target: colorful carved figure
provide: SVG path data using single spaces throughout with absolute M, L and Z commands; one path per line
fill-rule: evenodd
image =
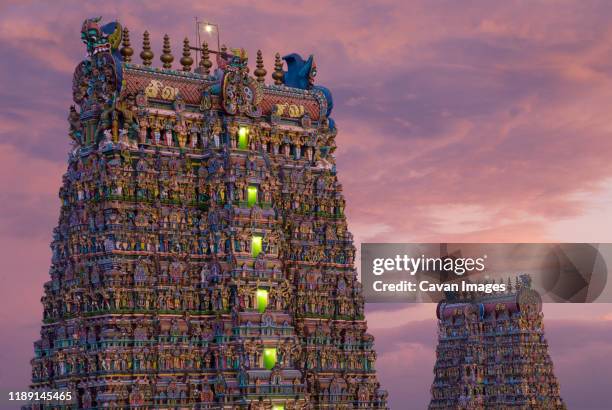
M 248 60 L 246 51 L 242 49 L 234 49 L 232 54 L 228 55 L 228 61 L 225 67 L 221 81 L 221 96 L 222 106 L 227 114 L 241 114 L 253 117 L 259 116 L 260 112 L 258 108 L 262 98 L 262 84 L 248 75 L 248 69 L 247 64 Z
M 122 37 L 122 32 L 121 25 L 117 22 L 111 22 L 102 26 L 99 25 L 101 17 L 86 19 L 83 23 L 81 31 L 81 40 L 86 45 L 87 53 L 91 56 L 101 52 L 110 52 L 118 50 Z
M 284 72 L 283 81 L 286 86 L 302 89 L 311 89 L 318 90 L 323 94 L 327 104 L 326 112 L 325 114 L 329 121 L 329 127 L 333 129 L 336 125 L 330 117 L 333 107 L 333 101 L 331 92 L 328 88 L 321 86 L 315 86 L 314 84 L 317 73 L 317 68 L 314 60 L 314 56 L 310 55 L 308 59 L 304 60 L 299 54 L 293 53 L 283 57 L 287 65 L 288 71 Z

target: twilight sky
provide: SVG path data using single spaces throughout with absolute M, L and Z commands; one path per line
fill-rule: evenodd
M 67 1 L 42 2 L 1 0 L 0 5 L 0 249 L 3 265 L 0 274 L 0 408 L 13 408 L 5 402 L 8 390 L 24 390 L 29 380 L 29 361 L 42 315 L 40 300 L 50 261 L 49 240 L 59 212 L 58 191 L 68 148 L 66 117 L 71 100 L 72 71 L 86 52 L 78 36 L 83 18 L 102 15 L 105 21 L 117 18 L 130 28 L 132 46 L 139 55 L 142 31 L 149 29 L 158 67 L 163 33 L 171 36 L 176 61 L 183 36 L 194 38 L 194 16 L 220 24 L 222 43 L 247 49 L 252 57 L 260 47 L 270 74 L 274 52 L 315 54 L 319 71 L 318 82 L 332 90 L 336 107 L 333 114 L 339 129 L 337 157 L 339 173 L 346 194 L 349 225 L 358 242 L 521 241 L 612 242 L 612 121 L 609 112 L 612 99 L 612 4 L 607 1 L 338 1 L 263 1 L 97 2 Z M 545 306 L 547 334 L 562 394 L 571 410 L 603 410 L 607 408 L 612 377 L 612 304 Z M 436 329 L 434 305 L 369 305 L 368 324 L 377 341 L 379 375 L 394 410 L 426 409 L 434 361 Z

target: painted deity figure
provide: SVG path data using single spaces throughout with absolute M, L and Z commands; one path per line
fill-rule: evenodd
M 215 149 L 220 147 L 220 135 L 222 131 L 222 128 L 220 122 L 215 122 L 212 129 L 212 138 Z
M 186 132 L 186 128 L 185 124 L 181 121 L 177 121 L 173 129 L 176 134 L 179 145 L 181 148 L 185 148 L 187 136 Z
M 199 127 L 194 122 L 189 129 L 189 142 L 191 149 L 196 148 L 198 141 Z
M 146 143 L 147 136 L 147 132 L 149 124 L 148 120 L 146 116 L 142 116 L 138 121 L 139 130 L 138 131 L 138 141 L 141 145 L 142 144 Z
M 173 135 L 172 133 L 173 129 L 172 124 L 168 121 L 165 126 L 165 131 L 164 135 L 165 139 L 165 143 L 168 147 L 173 145 Z
M 154 143 L 156 145 L 160 145 L 161 139 L 161 132 L 159 127 L 156 123 L 153 127 L 152 131 Z

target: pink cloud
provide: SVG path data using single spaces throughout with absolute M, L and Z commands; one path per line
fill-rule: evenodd
M 349 226 L 361 241 L 538 241 L 575 238 L 578 225 L 590 227 L 579 238 L 611 239 L 608 227 L 598 221 L 611 211 L 605 195 L 612 174 L 609 102 L 612 98 L 609 9 L 605 3 L 568 1 L 559 6 L 555 3 L 475 2 L 472 6 L 449 2 L 344 2 L 304 1 L 291 5 L 266 0 L 248 4 L 233 0 L 222 4 L 192 1 L 173 8 L 162 1 L 85 3 L 74 1 L 48 3 L 6 2 L 0 6 L 0 76 L 3 86 L 0 90 L 0 182 L 3 189 L 0 204 L 0 245 L 5 253 L 1 279 L 12 285 L 0 295 L 2 325 L 13 337 L 2 339 L 3 362 L 22 372 L 10 378 L 0 375 L 0 386 L 26 386 L 31 347 L 40 321 L 40 298 L 49 263 L 48 242 L 59 211 L 57 196 L 68 145 L 65 118 L 71 99 L 71 72 L 85 52 L 78 36 L 84 17 L 118 18 L 131 29 L 132 46 L 138 55 L 143 30 L 150 30 L 157 64 L 164 32 L 171 36 L 175 57 L 185 34 L 193 38 L 193 15 L 221 24 L 222 43 L 245 47 L 252 56 L 260 47 L 270 75 L 274 52 L 316 54 L 321 82 L 333 90 L 336 104 L 334 115 L 338 125 L 338 169 L 348 204 Z M 596 410 L 606 397 L 602 381 L 609 380 L 609 344 L 596 342 L 599 322 L 588 321 L 600 308 L 579 309 L 582 317 L 573 322 L 550 322 L 549 340 L 564 394 L 571 408 Z M 383 384 L 390 390 L 395 409 L 409 402 L 422 409 L 427 402 L 430 379 L 421 375 L 432 368 L 435 322 L 425 311 L 400 311 L 409 318 L 399 330 L 371 324 L 380 350 L 378 367 Z M 591 351 L 582 355 L 579 337 L 587 333 Z M 586 221 L 579 219 L 595 208 L 599 210 Z

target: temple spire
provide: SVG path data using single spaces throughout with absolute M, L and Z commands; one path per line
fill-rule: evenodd
M 256 68 L 254 72 L 255 77 L 256 77 L 258 82 L 262 83 L 265 81 L 265 77 L 267 73 L 267 72 L 264 67 L 262 54 L 261 50 L 258 50 L 257 53 L 256 64 Z
M 187 37 L 185 37 L 184 41 L 183 50 L 183 54 L 181 59 L 180 62 L 183 67 L 183 71 L 191 71 L 191 67 L 193 63 L 193 59 L 191 56 L 189 41 Z
M 140 54 L 141 60 L 142 58 L 143 65 L 147 66 L 151 66 L 152 60 L 154 58 L 154 54 L 152 51 L 150 43 L 149 32 L 145 31 L 143 35 L 143 42 L 142 51 Z
M 275 58 L 275 62 L 274 67 L 275 69 L 272 75 L 272 77 L 274 80 L 274 84 L 277 85 L 282 85 L 284 76 L 283 69 L 282 61 L 279 53 L 276 53 Z
M 169 38 L 168 34 L 165 34 L 163 40 L 163 47 L 162 52 L 163 50 L 162 56 L 161 54 L 160 59 L 163 64 L 163 68 L 166 69 L 171 69 L 172 67 L 172 62 L 174 61 L 174 57 L 171 53 L 170 39 Z
M 129 31 L 127 27 L 124 27 L 123 31 L 122 42 L 122 47 L 120 50 L 124 62 L 131 62 L 131 56 L 133 55 L 134 51 L 131 47 L 129 37 Z
M 202 45 L 202 55 L 201 59 L 199 63 L 199 67 L 196 70 L 198 73 L 207 76 L 210 74 L 210 68 L 212 67 L 212 63 L 210 59 L 208 46 L 207 42 L 203 42 Z

